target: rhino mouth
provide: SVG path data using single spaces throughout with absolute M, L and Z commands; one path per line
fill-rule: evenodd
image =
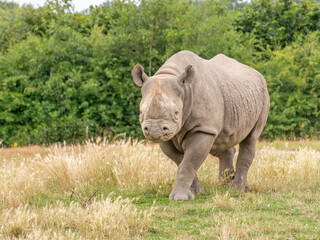
M 148 136 L 145 137 L 147 138 L 151 141 L 155 143 L 165 142 L 170 140 L 174 135 L 172 134 L 158 138 L 155 138 Z
M 155 143 L 166 142 L 164 140 L 158 139 L 148 138 L 149 140 Z

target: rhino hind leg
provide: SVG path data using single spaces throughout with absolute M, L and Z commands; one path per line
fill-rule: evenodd
M 232 184 L 232 187 L 239 190 L 247 190 L 251 187 L 250 186 L 247 180 L 247 176 L 249 168 L 251 165 L 253 161 L 255 154 L 255 149 L 256 141 L 252 141 L 251 139 L 246 139 L 240 143 L 239 153 L 238 158 L 236 164 L 236 171 L 234 176 L 234 180 Z
M 234 172 L 233 161 L 236 150 L 235 148 L 231 148 L 227 150 L 217 155 L 217 156 L 219 159 L 219 175 L 220 179 L 225 180 L 232 180 L 234 177 Z
M 236 164 L 236 170 L 233 183 L 232 182 L 232 187 L 239 190 L 247 190 L 251 188 L 247 180 L 247 176 L 249 168 L 253 161 L 255 154 L 255 150 L 257 141 L 261 134 L 264 126 L 266 122 L 268 114 L 269 104 L 266 104 L 263 109 L 259 118 L 255 126 L 250 133 L 239 145 L 239 153 L 238 158 Z
M 179 166 L 182 161 L 183 157 L 184 154 L 177 150 L 172 142 L 173 141 L 170 141 L 166 142 L 160 143 L 160 147 L 164 154 L 169 158 L 176 163 L 177 166 Z M 192 193 L 203 193 L 204 191 L 204 189 L 201 183 L 196 175 L 193 181 L 190 189 Z

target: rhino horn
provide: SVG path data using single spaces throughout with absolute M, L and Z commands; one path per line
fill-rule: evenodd
M 153 95 L 150 102 L 149 106 L 147 110 L 147 117 L 152 119 L 156 119 L 163 118 L 165 113 L 164 109 L 160 101 L 157 96 Z

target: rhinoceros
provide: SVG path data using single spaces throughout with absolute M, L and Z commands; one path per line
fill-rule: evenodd
M 132 69 L 132 78 L 136 85 L 141 87 L 142 97 L 140 105 L 140 122 L 143 133 L 149 140 L 159 143 L 161 149 L 167 157 L 173 160 L 178 167 L 175 185 L 169 197 L 170 200 L 194 200 L 194 193 L 204 192 L 203 188 L 197 176 L 197 171 L 209 153 L 219 158 L 219 176 L 223 177 L 229 174 L 233 179 L 231 187 L 241 190 L 246 190 L 250 187 L 247 180 L 247 173 L 255 155 L 255 147 L 267 120 L 270 102 L 265 79 L 258 71 L 222 54 L 217 55 L 208 61 L 189 51 L 181 51 L 171 56 L 152 77 L 148 77 L 139 63 Z M 233 165 L 236 144 L 239 144 L 239 153 L 237 158 L 235 172 Z

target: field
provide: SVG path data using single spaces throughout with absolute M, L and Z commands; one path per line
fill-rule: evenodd
M 259 142 L 254 163 L 250 169 L 248 179 L 252 189 L 248 192 L 238 192 L 229 188 L 229 183 L 218 180 L 218 159 L 209 156 L 200 170 L 198 175 L 205 188 L 205 193 L 196 196 L 196 200 L 187 202 L 175 202 L 167 200 L 174 183 L 176 166 L 162 154 L 157 145 L 135 141 L 101 142 L 89 142 L 81 146 L 73 146 L 55 145 L 47 147 L 34 146 L 0 149 L 0 239 L 178 239 L 320 239 L 320 141 L 291 141 Z

